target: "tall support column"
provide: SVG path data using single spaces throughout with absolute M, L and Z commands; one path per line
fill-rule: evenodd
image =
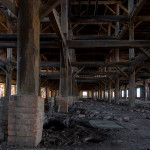
M 118 104 L 119 104 L 119 75 L 116 76 L 115 90 L 115 103 Z M 119 49 L 116 49 L 115 52 L 115 56 L 116 62 L 119 62 Z
M 119 75 L 116 76 L 115 90 L 115 103 L 118 104 L 119 104 Z M 118 62 L 119 62 L 119 49 L 115 49 L 115 61 Z M 116 27 L 115 36 L 118 36 L 120 26 L 118 21 L 117 23 L 116 21 Z M 119 15 L 120 14 L 119 5 L 117 2 L 116 7 L 116 14 Z
M 130 73 L 129 86 L 129 107 L 132 108 L 135 106 L 135 71 L 134 71 Z
M 144 96 L 144 100 L 147 101 L 147 86 L 146 79 L 144 79 L 143 82 L 144 92 L 143 90 Z
M 108 88 L 108 100 L 110 104 L 111 102 L 111 83 L 110 81 Z
M 124 92 L 125 96 L 125 100 L 127 100 L 127 85 L 125 85 L 125 89 Z
M 102 88 L 100 88 L 100 98 L 102 101 Z
M 66 96 L 67 94 L 67 86 L 66 77 L 67 79 L 66 72 L 66 68 L 63 61 L 62 57 L 62 53 L 60 52 L 60 73 L 59 88 L 59 96 Z M 59 50 L 61 51 L 63 50 Z
M 129 107 L 132 108 L 135 106 L 135 71 L 132 67 L 130 70 L 129 88 Z M 129 24 L 129 40 L 134 40 L 134 22 L 130 21 Z M 129 14 L 132 12 L 134 5 L 134 0 L 128 0 L 128 4 Z M 134 48 L 130 48 L 129 51 L 129 61 L 133 61 L 131 60 L 135 58 Z
M 18 94 L 38 95 L 39 81 L 39 37 L 40 33 L 39 10 L 39 0 L 35 1 L 36 0 L 21 0 L 19 4 L 18 23 L 18 43 L 17 60 L 18 64 L 17 69 L 17 82 Z
M 110 82 L 108 86 L 108 102 L 111 103 L 111 87 L 112 83 Z M 111 67 L 109 67 L 109 72 L 111 72 Z M 111 56 L 109 59 L 110 63 L 111 61 Z
M 40 0 L 20 0 L 18 7 L 18 36 L 17 59 L 17 87 L 18 91 L 17 95 L 11 96 L 9 104 L 8 125 L 8 145 L 18 145 L 22 147 L 26 146 L 31 147 L 37 146 L 40 142 L 42 137 L 42 133 L 44 118 L 44 100 L 38 96 L 39 88 L 39 56 L 40 52 L 39 49 L 40 41 L 39 43 L 40 35 L 40 27 L 39 14 Z
M 5 96 L 8 97 L 11 95 L 11 88 L 12 74 L 12 67 L 11 66 L 7 66 L 6 79 L 6 85 Z M 7 58 L 10 63 L 12 60 L 12 48 L 7 48 Z M 8 31 L 8 33 L 12 33 L 12 23 L 9 21 L 7 21 Z
M 60 83 L 59 87 L 60 85 L 59 90 L 60 91 L 59 94 L 61 96 L 68 96 L 69 90 L 68 91 L 69 87 L 68 89 L 69 82 L 68 75 L 68 48 L 66 47 L 64 47 L 64 50 L 61 50 L 60 59 L 61 60 L 60 67 Z M 68 0 L 64 0 L 63 2 L 62 0 L 61 7 L 61 27 L 62 31 L 66 38 L 67 40 L 68 38 Z M 64 59 L 65 59 L 63 63 L 62 56 L 62 51 L 64 51 Z

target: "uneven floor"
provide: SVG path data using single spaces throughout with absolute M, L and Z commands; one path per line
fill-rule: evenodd
M 121 105 L 110 104 L 103 101 L 90 99 L 80 99 L 80 100 L 73 105 L 74 106 L 69 107 L 69 114 L 61 113 L 57 113 L 51 110 L 48 111 L 46 115 L 46 121 L 44 127 L 42 140 L 37 149 L 47 150 L 45 149 L 72 150 L 150 150 L 150 104 L 148 103 L 139 102 L 133 110 L 129 110 L 125 103 L 119 104 Z M 90 124 L 89 120 L 108 121 L 106 122 L 112 121 L 123 128 L 119 129 L 115 129 L 110 127 L 109 128 L 99 127 L 95 127 Z M 0 149 L 18 149 L 15 147 L 7 147 L 6 142 L 0 143 Z

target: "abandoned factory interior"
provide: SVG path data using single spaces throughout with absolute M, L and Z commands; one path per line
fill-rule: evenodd
M 150 0 L 0 0 L 0 150 L 30 150 L 34 149 L 41 150 L 150 150 Z

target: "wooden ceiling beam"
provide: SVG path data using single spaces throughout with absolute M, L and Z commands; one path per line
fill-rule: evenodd
M 68 40 L 67 43 L 68 48 L 140 48 L 138 47 L 146 48 L 150 47 L 150 41 L 148 40 L 132 40 L 134 41 L 126 40 Z
M 130 12 L 128 16 L 129 16 L 131 22 L 131 19 L 133 21 L 135 16 L 137 16 L 137 15 L 140 11 L 146 2 L 146 0 L 139 0 L 136 4 L 134 8 L 133 7 L 133 11 Z M 128 29 L 128 26 L 124 26 L 118 36 L 118 39 L 122 39 L 123 38 L 125 34 Z
M 104 5 L 102 4 L 111 5 L 118 3 L 121 3 L 121 1 L 112 1 L 108 0 L 110 1 L 98 1 L 98 5 Z M 79 5 L 79 3 L 78 1 L 74 0 L 72 0 L 71 3 L 71 5 Z M 80 3 L 82 5 L 88 5 L 88 1 L 82 0 Z M 94 5 L 97 3 L 95 1 L 91 1 L 90 4 L 90 5 Z
M 122 67 L 120 66 L 127 67 L 131 64 L 128 62 L 73 62 L 71 63 L 73 67 L 84 67 L 82 66 L 89 67 L 113 67 L 115 66 Z
M 98 24 L 102 22 L 108 22 L 106 23 L 113 22 L 120 22 L 120 21 L 124 22 L 129 21 L 129 18 L 125 16 L 121 15 L 120 16 L 116 15 L 109 15 L 105 16 L 101 16 L 89 17 L 90 18 L 84 17 L 86 18 L 82 17 L 84 18 L 80 17 L 81 18 L 76 17 L 72 17 L 70 20 L 72 24 Z

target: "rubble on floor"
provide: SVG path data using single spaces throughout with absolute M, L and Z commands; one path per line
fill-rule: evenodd
M 57 149 L 74 150 L 92 150 L 90 149 L 96 150 L 98 149 L 105 150 L 109 149 L 114 150 L 134 150 L 132 149 L 141 150 L 148 150 L 150 147 L 150 132 L 149 128 L 150 120 L 150 108 L 149 104 L 140 105 L 138 104 L 133 110 L 129 110 L 127 106 L 122 103 L 121 105 L 110 104 L 100 100 L 86 99 L 81 99 L 73 105 L 69 107 L 69 113 L 58 113 L 51 109 L 47 110 L 45 114 L 45 121 L 42 140 L 37 148 Z

